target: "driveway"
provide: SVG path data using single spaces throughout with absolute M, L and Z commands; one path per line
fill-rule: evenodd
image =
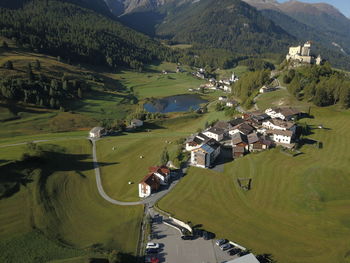
M 153 239 L 149 242 L 161 243 L 161 250 L 159 254 L 160 262 L 175 263 L 220 263 L 224 261 L 231 260 L 238 257 L 234 256 L 230 256 L 225 252 L 221 251 L 217 245 L 215 245 L 215 240 L 205 240 L 202 238 L 198 238 L 194 240 L 182 240 L 179 230 L 164 224 L 161 220 L 152 224 L 152 233 L 156 235 L 158 238 Z

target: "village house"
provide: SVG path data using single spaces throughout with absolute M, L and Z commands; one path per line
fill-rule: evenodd
M 100 138 L 106 134 L 106 132 L 105 128 L 101 127 L 94 127 L 94 128 L 90 130 L 89 134 L 90 138 Z
M 157 191 L 160 187 L 160 181 L 158 177 L 153 173 L 149 173 L 148 175 L 143 178 L 143 179 L 139 184 L 139 197 L 144 198 L 149 196 L 153 193 Z
M 288 120 L 286 121 L 293 120 L 299 116 L 300 116 L 301 112 L 298 110 L 294 108 L 288 107 L 284 108 L 270 108 L 265 110 L 265 113 L 271 117 L 272 118 L 278 118 L 282 120 Z
M 219 142 L 219 141 L 223 140 L 224 137 L 226 132 L 224 129 L 216 127 L 213 127 L 203 132 L 203 134 L 210 138 L 212 138 Z
M 262 93 L 260 94 L 271 92 L 276 90 L 277 89 L 273 87 L 269 87 L 265 85 L 264 86 L 260 88 L 259 93 Z
M 238 102 L 232 99 L 231 100 L 227 100 L 226 105 L 228 107 L 234 107 L 238 105 Z
M 190 137 L 186 140 L 186 147 L 185 145 L 186 151 L 191 151 L 198 148 L 204 144 L 204 143 L 210 139 L 210 138 L 203 134 L 204 133 L 201 133 L 194 135 Z
M 232 136 L 232 155 L 234 159 L 241 157 L 242 157 L 248 152 L 249 148 L 248 140 L 246 135 L 239 133 L 237 133 Z
M 268 130 L 282 130 L 284 131 L 289 130 L 293 132 L 294 135 L 296 133 L 296 129 L 297 127 L 294 122 L 289 121 L 285 121 L 278 119 L 271 119 L 266 121 L 265 120 L 262 124 L 262 127 L 267 129 Z
M 192 151 L 191 152 L 191 165 L 203 168 L 208 168 L 212 166 L 216 159 L 219 155 L 221 150 L 221 145 L 216 140 L 212 139 L 209 140 L 209 141 L 204 144 L 199 148 Z
M 270 137 L 275 143 L 285 145 L 289 145 L 292 143 L 294 134 L 293 133 L 292 131 L 286 130 L 269 130 L 265 132 L 267 133 L 266 134 L 270 135 Z
M 233 136 L 234 134 L 239 133 L 246 135 L 247 135 L 251 133 L 255 130 L 255 128 L 249 124 L 245 122 L 242 123 L 237 125 L 233 127 L 229 130 L 229 135 Z
M 217 99 L 220 101 L 227 101 L 227 97 L 225 96 L 221 96 Z
M 135 127 L 133 128 L 142 127 L 143 125 L 143 121 L 138 119 L 134 119 L 130 121 L 130 126 Z
M 162 185 L 168 185 L 169 181 L 170 181 L 171 173 L 170 169 L 163 165 L 164 166 L 157 166 L 151 167 L 149 168 L 149 172 L 154 174 L 154 175 L 158 177 L 161 186 Z
M 254 152 L 266 150 L 272 147 L 273 144 L 271 140 L 264 136 L 258 136 L 258 135 L 254 133 L 250 135 L 248 135 L 249 148 L 249 152 Z

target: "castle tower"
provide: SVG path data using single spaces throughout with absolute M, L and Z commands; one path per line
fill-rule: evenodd
M 301 52 L 301 56 L 310 56 L 311 48 L 311 42 L 309 41 L 307 42 L 306 42 L 302 48 Z

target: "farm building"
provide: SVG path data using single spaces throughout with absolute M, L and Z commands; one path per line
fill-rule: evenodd
M 105 136 L 106 132 L 104 128 L 102 127 L 94 127 L 94 128 L 90 130 L 89 134 L 90 138 L 101 138 L 104 134 Z

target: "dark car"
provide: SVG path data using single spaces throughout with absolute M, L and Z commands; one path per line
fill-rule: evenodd
M 228 254 L 231 256 L 233 256 L 241 252 L 241 249 L 237 248 L 234 248 L 230 250 L 229 249 Z
M 185 235 L 181 236 L 181 239 L 184 240 L 193 240 L 194 238 L 194 236 L 188 235 Z
M 203 236 L 204 240 L 208 240 L 213 239 L 215 238 L 215 234 L 207 231 L 203 231 Z
M 158 249 L 154 248 L 149 248 L 147 249 L 146 250 L 146 254 L 154 254 L 158 253 Z

